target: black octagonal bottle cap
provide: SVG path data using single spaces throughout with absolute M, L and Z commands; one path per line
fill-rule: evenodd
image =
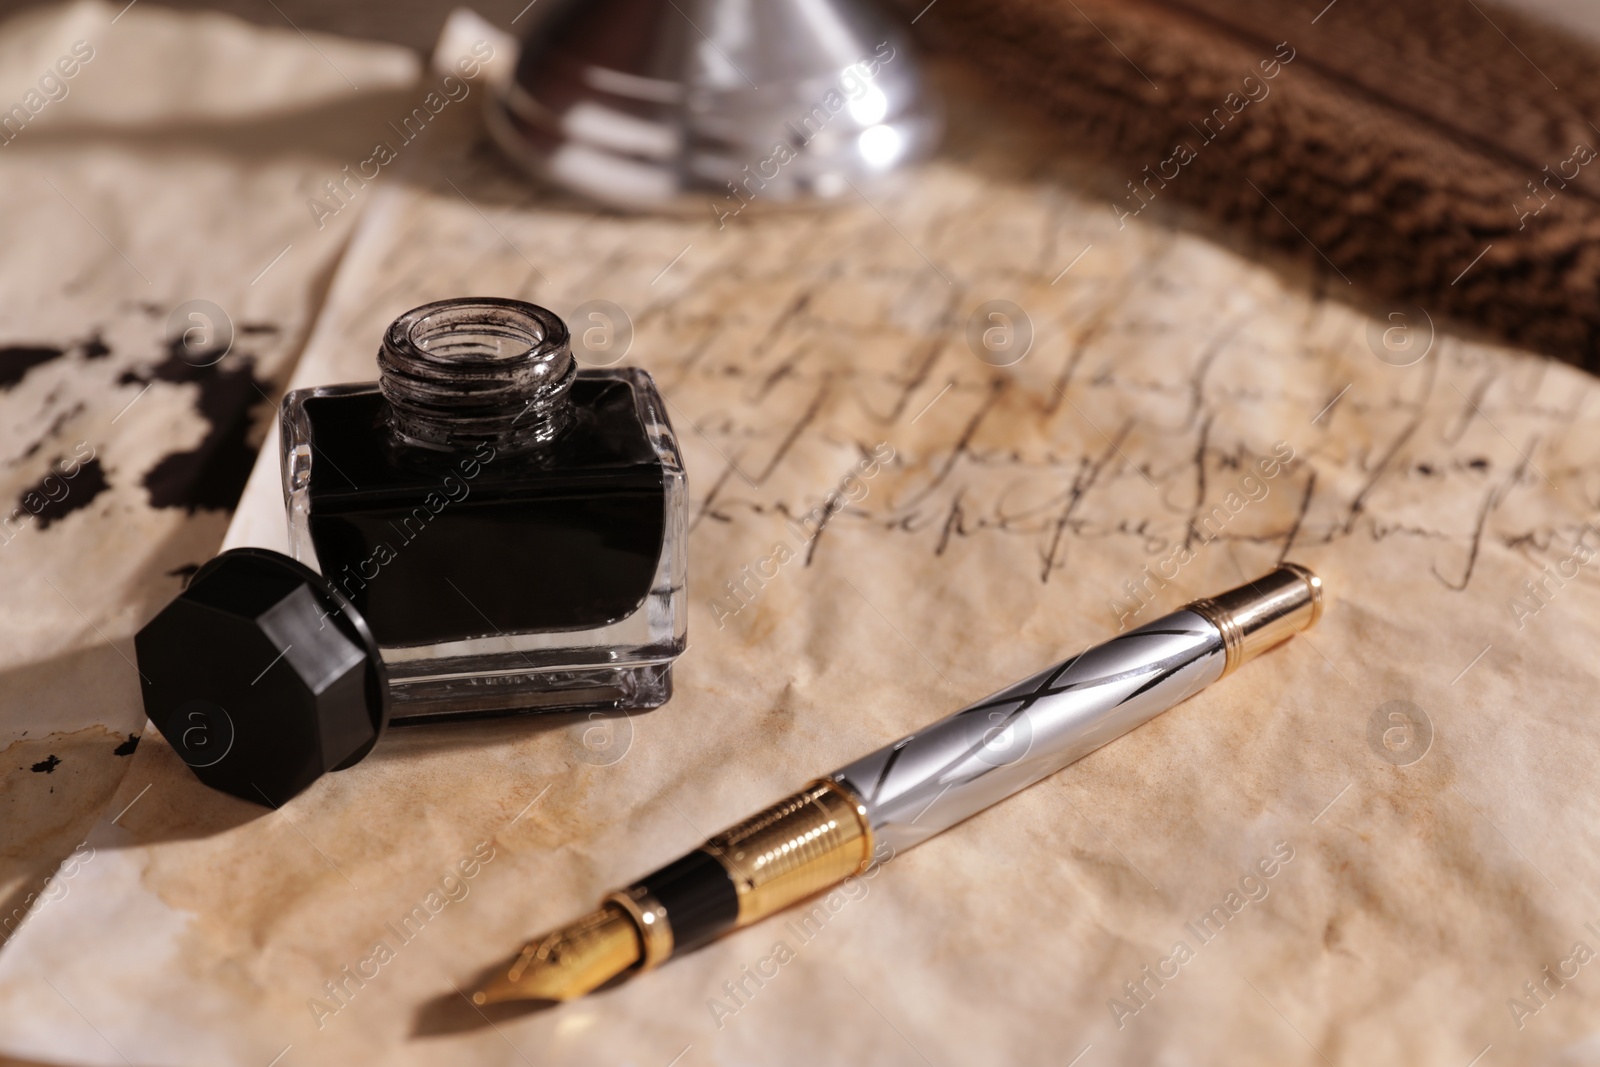
M 327 771 L 353 766 L 374 746 L 389 723 L 387 675 L 376 642 L 356 609 L 321 575 L 283 554 L 260 548 L 239 548 L 219 555 L 198 570 L 185 591 L 138 632 L 135 641 L 146 715 L 201 780 L 212 787 L 260 804 L 282 805 Z

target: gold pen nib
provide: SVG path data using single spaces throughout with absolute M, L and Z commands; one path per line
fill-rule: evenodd
M 513 1000 L 542 1000 L 563 1001 L 580 997 L 635 966 L 643 958 L 643 947 L 636 926 L 621 907 L 609 903 L 601 909 L 526 945 L 509 967 L 471 997 L 475 1004 L 482 1005 Z

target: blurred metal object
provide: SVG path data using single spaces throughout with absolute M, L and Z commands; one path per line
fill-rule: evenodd
M 867 186 L 932 150 L 940 130 L 939 108 L 900 25 L 872 0 L 571 0 L 548 13 L 528 31 L 511 85 L 489 108 L 489 128 L 502 147 L 529 172 L 579 194 L 625 210 L 710 211 L 722 222 L 745 209 L 836 197 Z

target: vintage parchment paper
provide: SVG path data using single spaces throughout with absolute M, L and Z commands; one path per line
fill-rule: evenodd
M 367 127 L 385 120 L 418 74 L 418 60 L 404 49 L 322 40 L 322 54 L 289 25 L 269 32 L 211 16 L 183 17 L 144 5 L 82 3 L 29 11 L 0 26 L 0 98 L 7 124 L 0 135 L 0 248 L 0 576 L 0 944 L 34 904 L 59 895 L 45 881 L 82 840 L 125 772 L 143 725 L 131 636 L 216 548 L 239 490 L 355 220 L 353 212 L 314 227 L 302 194 L 365 144 Z
M 609 299 L 632 318 L 631 361 L 660 380 L 687 455 L 693 497 L 690 646 L 665 709 L 611 723 L 557 718 L 394 733 L 367 759 L 273 813 L 204 789 L 150 729 L 60 899 L 34 914 L 0 955 L 0 1050 L 28 1060 L 93 1064 L 532 1063 L 1215 1063 L 1579 1063 L 1600 1061 L 1595 774 L 1596 579 L 1580 539 L 1600 503 L 1600 432 L 1589 380 L 1574 370 L 1405 321 L 1426 357 L 1408 367 L 1368 332 L 1397 322 L 1348 306 L 1340 279 L 1254 259 L 1154 210 L 1120 230 L 1094 175 L 1060 158 L 1044 128 L 950 71 L 949 149 L 899 192 L 828 213 L 666 220 L 617 217 L 522 183 L 473 141 L 374 193 L 295 373 L 296 384 L 369 379 L 381 328 L 417 302 L 466 293 L 525 296 L 565 311 Z M 1047 782 L 888 864 L 801 928 L 779 918 L 725 939 L 646 978 L 554 1010 L 477 1014 L 457 993 L 521 941 L 817 774 L 1115 631 L 1135 604 L 1125 583 L 1146 582 L 1141 620 L 1269 568 L 1286 554 L 1323 574 L 1331 600 L 1320 627 Z M 1032 349 L 1004 368 L 977 358 L 967 324 L 986 301 L 1011 301 L 1032 322 Z M 260 460 L 229 541 L 279 538 L 275 459 Z M 743 601 L 729 595 L 832 492 L 853 499 Z M 1294 456 L 1272 479 L 1247 480 L 1249 464 L 1278 450 Z M 404 942 L 391 927 L 420 904 L 430 918 Z M 857 465 L 881 445 L 895 456 L 866 475 Z

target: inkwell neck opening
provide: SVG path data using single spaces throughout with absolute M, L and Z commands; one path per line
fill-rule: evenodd
M 379 352 L 380 390 L 389 405 L 391 431 L 406 444 L 444 450 L 469 450 L 485 442 L 501 452 L 524 452 L 541 448 L 561 437 L 573 420 L 570 390 L 577 372 L 567 327 L 554 312 L 527 302 L 496 298 L 467 298 L 430 303 L 407 312 L 390 325 Z

